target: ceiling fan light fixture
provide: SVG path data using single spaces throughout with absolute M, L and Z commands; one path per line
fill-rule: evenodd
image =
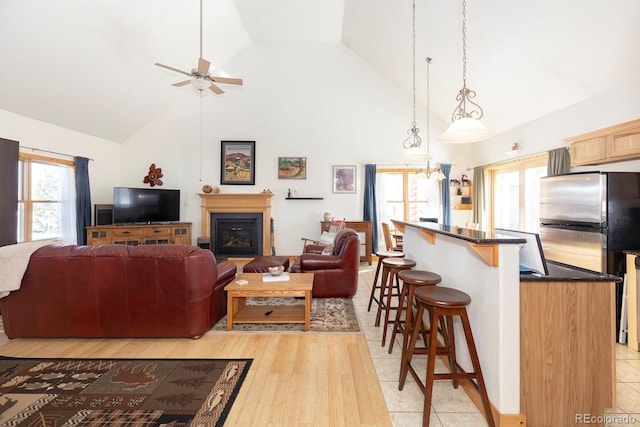
M 200 54 L 198 62 L 198 67 L 191 69 L 191 73 L 159 63 L 155 63 L 156 66 L 166 69 L 188 76 L 191 79 L 171 84 L 175 87 L 183 87 L 190 84 L 202 94 L 201 92 L 208 89 L 218 95 L 222 94 L 225 92 L 214 83 L 219 83 L 235 85 L 243 85 L 243 80 L 238 78 L 214 77 L 209 74 L 209 71 L 211 63 L 202 57 L 203 26 L 202 23 L 202 0 L 200 0 Z
M 195 77 L 190 80 L 190 84 L 196 89 L 200 91 L 208 89 L 211 84 L 208 80 L 205 79 L 200 77 Z

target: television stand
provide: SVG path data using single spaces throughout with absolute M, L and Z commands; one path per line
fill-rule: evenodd
M 191 223 L 185 222 L 168 222 L 166 223 L 138 224 L 104 225 L 87 227 L 87 245 L 113 244 L 121 244 L 133 246 L 145 244 L 174 244 L 191 245 Z

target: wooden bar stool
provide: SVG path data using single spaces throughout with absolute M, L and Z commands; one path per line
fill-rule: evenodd
M 440 275 L 429 271 L 411 269 L 398 272 L 398 277 L 403 283 L 402 290 L 400 296 L 400 304 L 397 310 L 388 352 L 391 354 L 397 333 L 402 333 L 403 337 L 402 345 L 403 353 L 409 341 L 409 335 L 413 312 L 413 303 L 415 290 L 419 287 L 424 286 L 433 286 L 441 282 L 442 279 Z M 403 311 L 406 311 L 404 320 L 401 319 Z
M 375 326 L 379 326 L 382 311 L 384 308 L 385 316 L 382 343 L 383 348 L 385 345 L 390 313 L 391 310 L 397 310 L 398 306 L 391 305 L 393 296 L 400 298 L 400 287 L 397 275 L 400 271 L 410 269 L 416 266 L 416 262 L 412 260 L 404 258 L 387 258 L 383 260 L 383 276 L 379 300 L 380 301 L 376 318 Z M 384 300 L 386 296 L 386 302 Z
M 372 287 L 367 311 L 371 311 L 372 302 L 375 300 L 379 307 L 380 302 L 375 295 L 375 291 L 381 288 L 382 282 L 378 285 L 378 280 L 382 265 L 382 261 L 387 258 L 403 258 L 405 253 L 398 251 L 380 251 L 376 253 L 378 260 Z
M 458 379 L 476 379 L 478 389 L 483 405 L 484 415 L 490 427 L 495 426 L 487 393 L 468 317 L 466 308 L 471 302 L 470 296 L 464 292 L 450 288 L 438 286 L 423 286 L 416 289 L 414 295 L 417 305 L 416 320 L 413 324 L 409 346 L 403 361 L 404 379 L 401 373 L 400 388 L 402 390 L 408 369 L 425 395 L 423 415 L 423 427 L 429 426 L 429 420 L 434 380 L 453 379 L 456 388 Z M 411 365 L 411 358 L 420 330 L 420 323 L 425 309 L 429 312 L 430 325 L 437 325 L 442 318 L 446 318 L 446 330 L 442 333 L 449 337 L 444 347 L 438 347 L 437 334 L 434 330 L 429 336 L 426 381 L 423 385 Z M 455 353 L 455 346 L 453 324 L 453 316 L 459 316 L 464 332 L 474 372 L 468 373 L 458 369 Z M 435 357 L 443 352 L 449 355 L 450 373 L 435 373 Z

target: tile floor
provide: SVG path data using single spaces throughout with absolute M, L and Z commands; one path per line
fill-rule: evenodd
M 409 374 L 403 391 L 398 391 L 398 380 L 401 348 L 397 341 L 392 354 L 388 354 L 388 344 L 391 333 L 387 333 L 387 347 L 381 347 L 382 327 L 375 327 L 375 301 L 370 312 L 366 312 L 375 270 L 375 265 L 361 267 L 358 292 L 354 298 L 354 303 L 359 320 L 367 339 L 372 357 L 382 388 L 394 427 L 414 427 L 422 424 L 423 395 Z M 454 389 L 448 381 L 435 382 L 430 420 L 430 425 L 434 427 L 459 427 L 487 426 L 485 419 L 462 389 Z M 611 412 L 631 414 L 627 424 L 607 424 L 607 426 L 640 426 L 640 352 L 630 351 L 626 345 L 617 344 L 617 408 Z M 426 362 L 418 372 L 426 372 Z

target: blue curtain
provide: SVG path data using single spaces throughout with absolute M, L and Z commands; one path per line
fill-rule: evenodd
M 372 227 L 372 253 L 378 253 L 378 227 L 376 203 L 376 164 L 366 164 L 365 167 L 364 201 L 363 214 L 363 220 L 367 221 L 367 220 L 371 221 Z
M 76 197 L 76 223 L 77 241 L 78 245 L 86 245 L 87 242 L 85 226 L 86 227 L 91 225 L 91 204 L 90 187 L 88 165 L 89 159 L 82 157 L 75 157 L 75 175 Z
M 443 173 L 446 177 L 441 182 L 442 205 L 443 221 L 443 225 L 451 226 L 452 220 L 451 200 L 450 189 L 450 180 L 451 164 L 441 164 L 440 166 Z

